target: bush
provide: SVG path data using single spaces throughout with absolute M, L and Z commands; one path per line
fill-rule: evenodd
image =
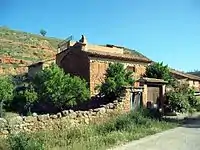
M 78 77 L 74 76 L 70 76 L 69 74 L 65 74 L 64 71 L 54 64 L 53 64 L 48 68 L 46 68 L 37 74 L 33 80 L 33 83 L 39 96 L 39 102 L 44 103 L 42 104 L 49 103 L 50 103 L 60 110 L 63 110 L 64 108 L 74 106 L 88 100 L 90 95 L 89 93 L 89 89 L 87 88 L 87 84 L 85 80 L 83 80 Z
M 186 112 L 188 111 L 190 107 L 187 95 L 183 93 L 179 93 L 172 91 L 171 91 L 167 93 L 167 99 L 169 103 L 169 107 L 170 109 L 175 111 L 176 112 Z
M 112 99 L 118 97 L 123 94 L 124 90 L 124 86 L 132 85 L 134 82 L 132 75 L 132 72 L 128 72 L 125 68 L 124 70 L 124 65 L 119 63 L 115 63 L 113 64 L 109 64 L 109 66 L 107 70 L 106 69 L 105 80 L 101 85 L 99 85 L 95 88 L 99 89 L 101 95 L 105 95 L 107 97 Z
M 35 139 L 32 137 L 30 136 L 32 135 L 22 134 L 16 134 L 18 135 L 13 135 L 9 136 L 8 140 L 11 150 L 44 150 L 45 148 L 43 142 L 43 141 Z
M 197 103 L 196 107 L 195 107 L 197 111 L 200 111 L 200 97 L 198 97 L 200 96 L 196 97 L 197 101 Z
M 173 110 L 177 112 L 187 112 L 191 110 L 197 106 L 198 105 L 198 101 L 196 97 L 194 95 L 194 90 L 190 88 L 188 84 L 180 83 L 176 85 L 173 90 L 170 91 L 166 94 L 167 100 L 169 104 L 168 104 L 171 110 Z
M 3 117 L 3 111 L 4 113 L 3 107 L 6 101 L 7 102 L 11 100 L 12 100 L 14 87 L 13 83 L 10 77 L 0 77 L 0 84 L 1 82 L 0 91 L 0 117 Z
M 31 112 L 31 110 L 33 106 L 37 101 L 38 100 L 38 96 L 33 87 L 31 83 L 29 83 L 29 84 L 26 88 L 25 86 L 20 88 L 17 88 L 15 91 L 14 97 L 11 103 L 11 107 L 13 111 L 14 110 L 21 113 L 26 114 L 30 114 Z

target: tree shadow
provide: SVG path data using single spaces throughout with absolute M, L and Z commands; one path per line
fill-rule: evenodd
M 199 116 L 192 118 L 188 118 L 186 119 L 184 125 L 183 123 L 182 127 L 189 128 L 200 128 L 200 114 Z
M 190 128 L 200 128 L 200 114 L 199 116 L 193 117 L 187 117 L 179 119 L 177 118 L 164 118 L 161 120 L 172 123 L 176 123 L 180 124 L 178 125 L 179 127 Z

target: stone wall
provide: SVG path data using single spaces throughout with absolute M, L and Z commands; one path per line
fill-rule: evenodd
M 62 128 L 67 128 L 74 127 L 80 125 L 86 125 L 94 123 L 98 123 L 100 122 L 111 115 L 124 113 L 128 111 L 130 111 L 130 90 L 127 89 L 125 94 L 124 97 L 120 98 L 119 100 L 115 100 L 113 103 L 109 103 L 105 105 L 103 105 L 99 108 L 93 109 L 91 109 L 87 111 L 81 111 L 65 110 L 59 113 L 51 115 L 47 114 L 42 115 L 38 115 L 34 113 L 33 114 L 32 116 L 20 116 L 14 117 L 8 120 L 1 118 L 0 119 L 0 137 L 9 135 L 10 134 L 22 132 L 32 132 L 44 130 L 52 130 Z

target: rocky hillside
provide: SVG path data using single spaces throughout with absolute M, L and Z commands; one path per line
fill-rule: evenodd
M 0 27 L 0 74 L 17 74 L 22 73 L 27 71 L 27 66 L 30 64 L 43 60 L 49 59 L 54 57 L 56 53 L 58 43 L 62 41 L 60 39 L 44 37 L 39 35 L 23 32 L 12 30 L 8 28 L 2 27 Z

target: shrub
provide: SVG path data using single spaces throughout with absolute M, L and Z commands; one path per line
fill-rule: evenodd
M 1 82 L 0 89 L 0 117 L 4 116 L 3 115 L 3 106 L 6 101 L 8 101 L 12 100 L 14 87 L 13 83 L 10 77 L 0 77 L 0 84 Z
M 190 110 L 192 110 L 192 108 L 194 108 L 198 105 L 198 101 L 196 97 L 194 95 L 194 90 L 191 88 L 190 88 L 188 84 L 183 83 L 179 83 L 170 91 L 166 94 L 170 109 L 175 111 L 178 112 L 186 112 Z
M 11 150 L 44 150 L 45 148 L 43 142 L 43 141 L 35 139 L 36 138 L 31 137 L 31 135 L 24 134 L 20 133 L 21 134 L 13 135 L 9 136 L 8 140 Z
M 27 87 L 23 86 L 25 87 L 17 88 L 15 91 L 14 98 L 11 103 L 11 107 L 13 111 L 14 110 L 17 111 L 21 113 L 30 114 L 31 112 L 31 110 L 33 106 L 36 102 L 38 98 L 38 96 L 33 87 L 31 83 L 29 83 Z
M 39 96 L 40 102 L 46 102 L 51 103 L 57 108 L 61 110 L 66 107 L 73 106 L 88 100 L 89 98 L 89 89 L 87 88 L 87 84 L 85 80 L 83 80 L 78 77 L 74 76 L 70 76 L 69 74 L 65 74 L 64 71 L 54 64 L 53 64 L 48 68 L 46 68 L 37 74 L 33 80 L 33 83 Z
M 196 97 L 197 101 L 197 103 L 196 107 L 195 107 L 197 111 L 200 111 L 200 97 L 198 97 L 200 96 Z
M 109 66 L 107 70 L 106 69 L 105 80 L 101 85 L 99 85 L 95 88 L 99 89 L 100 93 L 103 95 L 112 99 L 113 98 L 119 97 L 124 91 L 124 86 L 131 85 L 135 82 L 134 81 L 132 77 L 132 72 L 128 72 L 125 68 L 124 70 L 124 65 L 119 63 L 115 63 L 113 64 L 109 64 Z
M 169 91 L 171 92 L 168 92 L 166 96 L 167 96 L 167 99 L 169 103 L 169 107 L 170 109 L 175 111 L 178 112 L 186 112 L 188 111 L 190 107 L 189 102 L 187 98 L 187 95 L 183 93 L 178 93 L 173 91 Z

